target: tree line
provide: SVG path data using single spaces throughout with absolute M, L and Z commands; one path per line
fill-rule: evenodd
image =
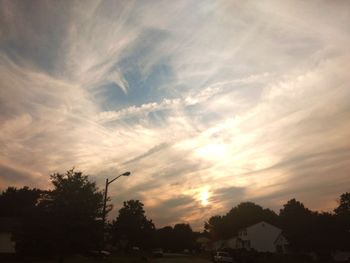
M 312 252 L 321 253 L 328 253 L 338 250 L 350 251 L 350 193 L 346 192 L 340 196 L 338 205 L 333 212 L 324 212 L 312 211 L 304 206 L 304 204 L 294 199 L 289 200 L 277 214 L 273 211 L 262 207 L 251 202 L 245 202 L 241 203 L 222 216 L 218 215 L 211 217 L 204 225 L 205 230 L 209 232 L 213 240 L 226 239 L 237 236 L 239 230 L 261 221 L 265 221 L 281 228 L 285 237 L 287 238 L 291 252 L 298 253 Z
M 153 221 L 146 216 L 143 203 L 138 200 L 125 201 L 116 218 L 104 226 L 102 222 L 103 204 L 103 192 L 97 188 L 96 183 L 89 180 L 87 176 L 72 169 L 63 174 L 57 173 L 50 176 L 52 186 L 52 190 L 44 190 L 26 187 L 21 188 L 9 187 L 0 194 L 0 218 L 10 219 L 16 245 L 16 253 L 25 257 L 64 257 L 71 254 L 84 253 L 94 250 L 102 250 L 106 246 L 124 251 L 136 247 L 147 249 L 158 247 L 175 251 L 180 251 L 186 248 L 192 248 L 194 243 L 195 235 L 189 224 L 177 224 L 173 227 L 169 226 L 161 229 L 156 229 Z M 107 204 L 107 213 L 112 209 L 112 205 Z
M 196 238 L 203 235 L 209 237 L 213 240 L 226 239 L 237 235 L 240 229 L 263 220 L 280 227 L 289 241 L 292 250 L 296 252 L 315 251 L 350 250 L 350 193 L 345 193 L 340 196 L 338 207 L 331 213 L 311 211 L 300 202 L 294 199 L 287 202 L 278 214 L 251 202 L 244 202 L 234 207 L 224 215 L 212 216 L 204 225 L 204 231 L 200 233 L 194 232 L 189 224 L 178 224 L 157 229 L 151 219 L 147 218 L 142 202 L 135 200 L 125 201 L 116 218 L 110 222 L 104 227 L 102 222 L 103 204 L 103 192 L 85 175 L 72 169 L 63 174 L 57 173 L 50 176 L 52 186 L 51 190 L 32 189 L 28 187 L 19 188 L 9 187 L 0 194 L 0 218 L 11 218 L 13 223 L 13 231 L 17 254 L 25 256 L 63 256 L 75 253 L 87 253 L 92 250 L 103 249 L 104 245 L 121 250 L 128 250 L 136 247 L 147 249 L 158 247 L 172 251 L 182 251 L 186 249 L 196 249 Z M 112 207 L 109 203 L 107 212 L 111 211 Z

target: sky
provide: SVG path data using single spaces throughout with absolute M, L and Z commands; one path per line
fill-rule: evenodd
M 163 1 L 14 1 L 0 1 L 0 190 L 9 186 L 50 188 L 50 174 L 57 172 L 63 173 L 73 167 L 87 174 L 103 190 L 105 180 L 129 170 L 131 177 L 122 177 L 110 185 L 109 191 L 114 207 L 109 219 L 115 217 L 124 200 L 139 199 L 144 203 L 147 216 L 159 227 L 179 223 L 190 223 L 194 229 L 200 229 L 211 215 L 226 213 L 232 207 L 243 201 L 251 201 L 278 211 L 289 199 L 296 198 L 313 210 L 330 211 L 336 206 L 339 195 L 350 190 L 350 1 L 234 1 L 191 0 Z

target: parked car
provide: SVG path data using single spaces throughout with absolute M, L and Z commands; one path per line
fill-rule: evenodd
M 156 249 L 152 249 L 152 256 L 155 257 L 163 257 L 163 250 L 160 248 L 154 248 Z
M 230 256 L 230 254 L 226 252 L 220 251 L 219 251 L 215 254 L 214 258 L 214 262 L 219 263 L 223 262 L 232 263 L 234 262 L 232 256 Z

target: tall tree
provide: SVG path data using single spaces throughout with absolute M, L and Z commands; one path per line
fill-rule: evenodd
M 208 231 L 213 240 L 218 240 L 224 236 L 225 234 L 225 227 L 223 217 L 218 215 L 217 215 L 210 217 L 208 221 L 206 223 L 205 221 L 204 229 Z
M 38 254 L 38 251 L 44 250 L 46 249 L 39 249 L 44 242 L 37 243 L 36 241 L 43 231 L 38 227 L 41 223 L 42 218 L 39 215 L 38 203 L 46 192 L 38 189 L 30 189 L 29 187 L 25 187 L 18 189 L 14 187 L 8 187 L 5 191 L 0 194 L 0 217 L 5 217 L 9 218 L 16 243 L 16 251 L 20 254 Z
M 225 239 L 234 236 L 236 236 L 239 230 L 240 229 L 259 222 L 260 221 L 266 221 L 273 224 L 276 224 L 278 220 L 276 213 L 269 209 L 265 209 L 258 205 L 254 203 L 250 202 L 243 202 L 232 208 L 226 215 L 222 216 L 217 216 L 211 217 L 205 225 L 205 229 L 209 231 L 214 239 Z
M 34 209 L 44 191 L 37 189 L 31 189 L 26 186 L 18 189 L 14 187 L 8 187 L 5 191 L 0 194 L 0 217 L 24 218 L 33 209 Z
M 340 196 L 339 203 L 338 207 L 334 209 L 334 211 L 337 215 L 350 217 L 350 192 L 346 192 Z
M 95 182 L 89 181 L 88 176 L 83 175 L 82 172 L 76 172 L 72 169 L 63 174 L 58 173 L 51 175 L 51 181 L 54 187 L 45 200 L 41 204 L 46 210 L 50 219 L 53 224 L 54 228 L 55 245 L 65 253 L 84 251 L 88 250 L 96 246 L 96 242 L 101 236 L 101 229 L 100 219 L 102 214 L 103 204 L 103 194 L 96 186 Z
M 185 249 L 192 249 L 194 246 L 194 239 L 195 237 L 193 232 L 192 229 L 189 224 L 185 224 L 181 223 L 183 224 L 176 224 L 173 229 L 173 235 L 174 245 L 175 250 L 181 251 Z
M 311 249 L 310 239 L 305 238 L 305 234 L 310 232 L 314 217 L 312 211 L 305 207 L 303 203 L 300 202 L 295 199 L 290 199 L 284 206 L 280 211 L 279 216 L 281 225 L 290 244 L 294 250 L 298 251 L 307 250 Z
M 338 227 L 338 232 L 339 232 L 337 240 L 338 246 L 340 249 L 349 250 L 350 248 L 350 192 L 345 192 L 347 193 L 344 193 L 340 196 L 339 203 L 338 207 L 334 209 L 335 214 L 336 218 L 336 222 Z
M 155 231 L 155 227 L 152 220 L 147 219 L 144 208 L 144 204 L 137 200 L 130 200 L 123 203 L 123 207 L 119 210 L 119 214 L 117 218 L 112 223 L 112 235 L 114 242 L 116 242 L 121 239 L 125 239 L 129 241 L 129 245 L 134 245 L 143 247 L 147 247 L 151 245 L 150 241 Z
M 156 230 L 155 239 L 154 244 L 155 242 L 155 247 L 160 247 L 167 251 L 170 250 L 174 250 L 175 246 L 174 244 L 173 233 L 173 229 L 171 226 L 167 226 Z

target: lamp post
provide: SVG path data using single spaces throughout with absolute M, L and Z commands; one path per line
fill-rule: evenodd
M 103 209 L 102 215 L 103 237 L 103 248 L 104 246 L 104 234 L 105 230 L 106 212 L 106 207 L 107 199 L 108 187 L 109 185 L 120 177 L 123 176 L 130 176 L 131 173 L 128 171 L 121 174 L 110 181 L 109 180 L 107 177 L 106 181 L 104 194 Z

